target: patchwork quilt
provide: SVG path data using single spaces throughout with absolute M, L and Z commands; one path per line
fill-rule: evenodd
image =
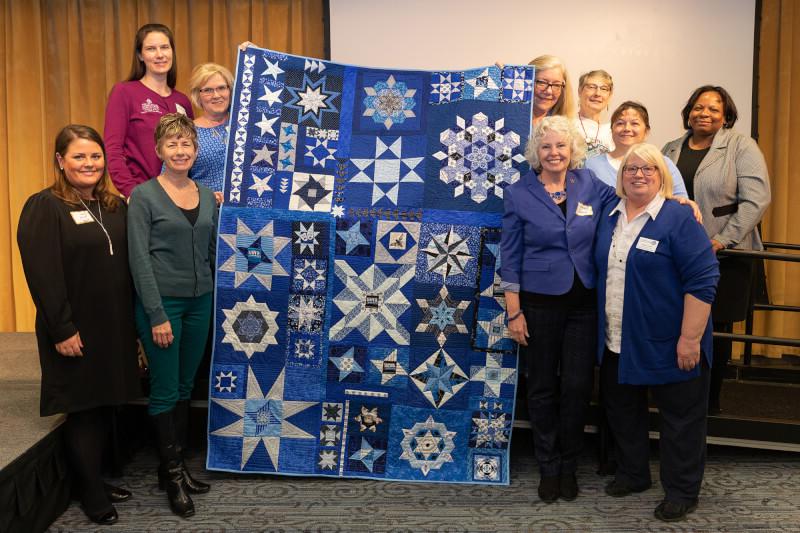
M 499 282 L 499 245 L 504 189 L 528 170 L 523 154 L 530 128 L 533 68 L 513 66 L 437 72 L 361 68 L 250 47 L 238 57 L 218 243 L 214 353 L 211 369 L 207 467 L 214 470 L 395 480 L 507 484 L 517 373 L 516 348 L 508 334 Z

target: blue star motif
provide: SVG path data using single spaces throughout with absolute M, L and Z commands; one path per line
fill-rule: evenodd
M 444 349 L 440 348 L 429 357 L 410 374 L 413 383 L 435 408 L 439 408 L 448 401 L 468 383 L 469 379 L 457 364 Z
M 335 114 L 340 111 L 332 101 L 342 93 L 326 89 L 326 78 L 324 77 L 314 82 L 310 80 L 307 74 L 304 75 L 302 87 L 298 88 L 287 86 L 285 88 L 292 97 L 285 105 L 298 111 L 298 122 L 300 123 L 306 120 L 310 120 L 320 128 L 322 125 L 321 119 L 323 113 L 328 113 Z
M 296 132 L 294 128 L 294 125 L 290 124 L 288 125 L 287 125 L 282 128 L 285 135 L 290 136 L 290 135 L 294 135 Z
M 424 390 L 438 395 L 442 391 L 452 393 L 452 385 L 451 381 L 455 365 L 448 365 L 444 359 L 442 359 L 434 364 L 427 363 L 427 382 Z
M 364 245 L 369 245 L 369 241 L 363 236 L 360 230 L 361 221 L 356 221 L 348 230 L 337 230 L 337 235 L 345 242 L 346 248 L 346 254 L 350 254 L 357 246 Z
M 369 444 L 366 439 L 362 437 L 361 448 L 355 452 L 350 457 L 351 460 L 356 460 L 361 461 L 370 472 L 373 472 L 374 464 L 379 458 L 385 454 L 385 450 L 375 449 Z
M 258 237 L 251 243 L 243 243 L 238 246 L 238 249 L 242 255 L 246 258 L 247 265 L 246 267 L 248 272 L 251 271 L 263 263 L 272 263 L 271 259 L 264 249 L 266 246 L 271 253 L 271 243 L 264 243 L 262 246 L 262 238 Z
M 449 325 L 456 326 L 455 317 L 455 308 L 448 306 L 446 302 L 442 300 L 437 307 L 433 307 L 430 309 L 432 316 L 429 324 L 437 326 L 440 330 L 444 330 Z
M 354 357 L 354 348 L 351 348 L 341 356 L 337 357 L 330 357 L 329 359 L 339 370 L 339 381 L 343 380 L 352 373 L 355 372 L 363 373 L 364 369 L 357 362 Z

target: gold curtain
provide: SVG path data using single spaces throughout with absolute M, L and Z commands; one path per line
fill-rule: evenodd
M 800 3 L 793 0 L 763 0 L 760 41 L 758 118 L 759 144 L 765 156 L 770 173 L 772 192 L 772 203 L 765 215 L 762 226 L 765 240 L 776 242 L 800 244 L 800 211 L 797 207 L 800 200 L 800 117 L 794 115 L 794 105 L 800 113 Z M 768 287 L 771 303 L 800 306 L 800 264 L 774 261 L 766 261 Z M 800 339 L 800 314 L 775 311 L 756 313 L 755 334 Z M 800 353 L 800 350 L 783 347 L 768 347 L 755 346 L 753 352 L 774 355 L 785 353 Z
M 168 25 L 174 32 L 178 73 L 178 89 L 186 93 L 190 71 L 195 64 L 213 61 L 234 69 L 236 56 L 236 46 L 246 40 L 265 47 L 294 54 L 323 58 L 325 53 L 324 0 L 4 0 L 0 21 L 0 199 L 0 331 L 33 331 L 34 311 L 22 270 L 15 238 L 19 215 L 26 198 L 52 183 L 52 142 L 59 129 L 70 122 L 90 125 L 102 133 L 107 96 L 113 84 L 125 78 L 131 66 L 133 41 L 136 30 L 145 23 L 158 22 Z

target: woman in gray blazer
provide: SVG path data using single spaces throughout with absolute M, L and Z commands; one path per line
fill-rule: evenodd
M 763 248 L 757 225 L 770 202 L 770 188 L 766 164 L 762 153 L 754 140 L 731 130 L 737 119 L 736 107 L 728 92 L 722 87 L 706 85 L 695 90 L 682 110 L 683 123 L 687 133 L 662 147 L 662 152 L 675 163 L 684 179 L 689 197 L 697 203 L 703 215 L 703 224 L 715 252 L 727 248 L 759 250 Z M 754 264 L 752 259 L 725 257 L 720 259 L 720 279 L 712 314 L 715 332 L 731 332 L 733 323 L 745 319 L 751 297 L 754 274 Z M 731 355 L 732 342 L 715 339 L 709 403 L 709 413 L 716 414 L 720 412 L 719 400 L 724 370 Z

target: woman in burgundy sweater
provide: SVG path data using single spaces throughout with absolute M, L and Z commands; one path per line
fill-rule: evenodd
M 135 186 L 160 174 L 161 162 L 155 151 L 154 130 L 162 116 L 169 113 L 182 113 L 194 119 L 191 103 L 187 96 L 175 89 L 177 72 L 173 34 L 169 28 L 161 24 L 146 24 L 139 29 L 135 37 L 132 66 L 127 80 L 116 84 L 110 94 L 106 109 L 104 135 L 106 143 L 109 170 L 114 186 L 127 198 Z

